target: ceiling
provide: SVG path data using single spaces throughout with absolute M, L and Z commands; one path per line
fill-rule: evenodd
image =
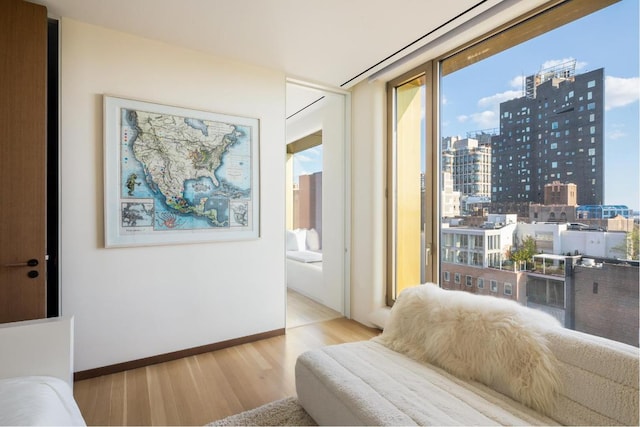
M 218 56 L 281 71 L 288 77 L 325 86 L 346 89 L 398 60 L 457 28 L 474 17 L 492 9 L 511 7 L 530 7 L 545 0 L 454 0 L 161 0 L 27 0 L 47 6 L 50 18 L 64 17 L 212 54 Z M 309 88 L 288 85 L 286 111 L 288 117 L 318 99 L 318 92 Z M 474 30 L 482 26 L 474 24 Z
M 359 75 L 409 45 L 417 46 L 422 38 L 449 21 L 454 26 L 501 0 L 459 0 L 453 1 L 391 0 L 29 0 L 47 6 L 51 17 L 66 17 L 92 24 L 206 52 L 219 56 L 283 71 L 289 76 L 333 86 L 348 87 L 364 76 Z

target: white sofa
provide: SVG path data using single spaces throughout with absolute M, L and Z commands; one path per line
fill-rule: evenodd
M 321 425 L 638 425 L 638 348 L 562 328 L 552 317 L 509 301 L 457 291 L 444 291 L 433 285 L 424 285 L 404 291 L 395 303 L 382 335 L 368 341 L 331 346 L 301 354 L 296 363 L 296 383 L 298 399 L 308 413 Z
M 73 396 L 73 318 L 52 318 L 47 319 L 17 322 L 0 325 L 0 425 L 86 425 Z

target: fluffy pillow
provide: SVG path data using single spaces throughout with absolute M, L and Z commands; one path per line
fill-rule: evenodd
M 544 334 L 544 329 L 560 327 L 559 322 L 551 316 L 540 311 L 522 306 L 513 301 L 494 297 L 477 295 L 461 291 L 443 290 L 432 283 L 404 290 L 398 297 L 382 334 L 375 340 L 416 360 L 434 364 L 463 379 L 476 380 L 533 408 L 546 414 L 552 409 L 559 389 L 559 377 L 557 371 L 557 361 L 548 347 Z

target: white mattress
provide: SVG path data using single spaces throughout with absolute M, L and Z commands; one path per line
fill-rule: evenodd
M 41 425 L 62 425 L 66 426 L 79 425 L 86 425 L 78 407 L 73 397 L 72 391 L 68 384 L 60 379 L 52 377 L 35 376 L 0 379 L 0 425 L 20 425 L 24 426 Z

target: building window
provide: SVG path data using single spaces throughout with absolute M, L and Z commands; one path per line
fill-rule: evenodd
M 478 278 L 477 281 L 477 286 L 479 289 L 483 289 L 484 287 L 484 279 L 482 278 Z
M 598 282 L 593 282 L 593 294 L 598 294 Z
M 512 296 L 512 284 L 507 282 L 505 282 L 504 285 L 504 295 Z
M 444 276 L 444 280 L 445 282 L 449 282 L 450 280 L 450 275 L 449 271 L 445 271 L 443 274 Z
M 498 285 L 496 280 L 490 280 L 490 291 L 493 293 L 497 293 L 498 291 Z
M 472 276 L 468 275 L 466 277 L 466 286 L 471 287 L 472 287 L 473 283 L 472 282 Z
M 454 283 L 459 284 L 461 283 L 461 277 L 460 273 L 455 273 L 454 278 Z

